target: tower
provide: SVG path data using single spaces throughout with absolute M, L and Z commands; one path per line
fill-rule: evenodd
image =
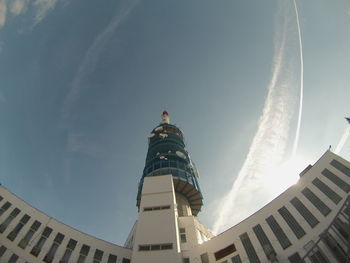
M 187 151 L 186 152 L 183 134 L 179 128 L 174 125 L 170 124 L 170 120 L 168 112 L 164 111 L 162 115 L 162 120 L 160 124 L 152 130 L 148 137 L 149 141 L 149 145 L 143 174 L 139 186 L 137 198 L 137 206 L 140 210 L 141 195 L 145 178 L 149 177 L 167 175 L 171 174 L 174 186 L 179 216 L 197 215 L 201 209 L 203 202 L 202 203 L 203 198 L 198 183 L 198 172 Z
M 183 134 L 179 128 L 170 123 L 169 112 L 165 111 L 162 114 L 161 123 L 152 130 L 148 137 L 149 143 L 144 169 L 139 185 L 137 197 L 137 205 L 139 213 L 138 219 L 129 239 L 129 245 L 133 247 L 133 251 L 132 262 L 182 262 L 183 252 L 213 236 L 196 218 L 203 204 L 203 199 L 198 182 L 199 174 L 185 147 Z

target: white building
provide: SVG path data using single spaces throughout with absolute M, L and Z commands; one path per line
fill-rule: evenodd
M 350 163 L 328 150 L 314 165 L 309 165 L 301 174 L 298 182 L 261 209 L 235 226 L 216 236 L 198 221 L 196 217 L 202 206 L 202 196 L 197 180 L 198 173 L 185 148 L 181 131 L 175 126 L 170 124 L 168 114 L 164 111 L 161 123 L 149 134 L 149 148 L 137 198 L 137 205 L 139 209 L 139 216 L 124 246 L 118 246 L 83 233 L 62 223 L 34 208 L 3 187 L 0 187 L 0 262 L 20 263 L 51 262 L 138 263 L 191 263 L 288 262 L 294 263 L 301 262 L 350 262 Z

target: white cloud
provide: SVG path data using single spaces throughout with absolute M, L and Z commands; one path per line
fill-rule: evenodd
M 34 20 L 33 26 L 39 23 L 55 8 L 58 2 L 62 2 L 63 5 L 65 5 L 71 0 L 0 0 L 0 30 L 5 24 L 9 13 L 13 16 L 17 16 L 25 14 L 29 7 L 34 9 L 34 16 L 33 20 Z
M 36 12 L 34 20 L 34 25 L 42 21 L 46 16 L 49 12 L 53 10 L 58 1 L 59 0 L 35 0 L 34 5 L 35 7 L 36 5 Z
M 279 11 L 276 19 L 275 42 L 275 49 L 274 62 L 272 68 L 271 80 L 268 86 L 268 93 L 259 122 L 258 129 L 254 137 L 245 161 L 231 189 L 221 202 L 222 206 L 218 210 L 219 216 L 214 225 L 213 230 L 217 233 L 226 229 L 237 223 L 251 214 L 273 199 L 277 195 L 286 188 L 285 181 L 291 182 L 294 181 L 282 173 L 278 173 L 276 167 L 281 166 L 284 160 L 285 152 L 288 142 L 289 129 L 291 120 L 295 109 L 296 96 L 298 88 L 293 85 L 293 73 L 298 65 L 293 59 L 297 50 L 292 48 L 297 45 L 297 37 L 294 24 L 292 18 L 290 20 L 292 7 L 289 1 L 279 1 Z
M 25 12 L 27 7 L 28 0 L 12 0 L 11 3 L 10 7 L 10 11 L 12 14 L 16 16 L 21 14 Z
M 7 5 L 5 0 L 0 0 L 0 28 L 1 28 L 5 25 L 6 21 L 7 9 Z

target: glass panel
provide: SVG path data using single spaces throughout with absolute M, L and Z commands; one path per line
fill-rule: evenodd
M 327 178 L 340 188 L 345 192 L 348 193 L 350 190 L 350 185 L 348 184 L 337 176 L 327 169 L 324 169 L 321 173 Z
M 94 258 L 93 262 L 96 263 L 97 263 L 101 262 L 103 255 L 103 251 L 102 251 L 98 249 L 95 250 Z
M 13 254 L 12 255 L 9 260 L 8 263 L 16 263 L 19 257 L 17 256 L 19 255 Z
M 254 225 L 253 230 L 262 247 L 267 258 L 271 260 L 276 254 L 276 253 L 270 241 L 269 240 L 260 224 L 259 224 L 255 226 Z
M 312 182 L 318 189 L 330 199 L 333 203 L 338 204 L 341 200 L 342 198 L 335 192 L 319 179 L 317 178 L 315 178 Z
M 30 253 L 35 256 L 37 257 L 39 254 L 43 246 L 47 239 L 50 235 L 52 231 L 53 230 L 49 227 L 46 227 L 43 232 L 42 235 L 36 244 L 33 248 Z
M 304 230 L 297 221 L 294 217 L 288 210 L 287 208 L 283 206 L 282 208 L 278 209 L 278 211 L 291 229 L 297 238 L 299 239 L 305 235 L 306 234 Z
M 8 226 L 12 221 L 20 212 L 21 211 L 17 208 L 15 208 L 10 214 L 3 222 L 0 226 L 0 233 L 3 233 L 6 229 Z
M 290 202 L 300 214 L 312 228 L 316 226 L 319 222 L 316 218 L 306 207 L 297 197 L 294 197 Z
M 240 239 L 242 243 L 247 255 L 250 262 L 251 263 L 260 263 L 260 261 L 257 255 L 253 245 L 251 242 L 249 237 L 247 233 L 245 233 L 240 236 Z
M 205 253 L 200 255 L 201 259 L 201 263 L 209 263 L 209 260 L 208 255 L 209 254 Z
M 302 191 L 303 195 L 321 212 L 324 216 L 328 215 L 331 211 L 328 206 L 315 195 L 310 189 L 306 187 Z
M 350 168 L 347 167 L 338 161 L 336 160 L 332 160 L 331 163 L 331 165 L 346 175 L 350 177 Z
M 28 244 L 30 240 L 33 236 L 36 231 L 37 231 L 41 224 L 39 221 L 35 221 L 32 225 L 31 227 L 23 238 L 19 243 L 18 246 L 23 249 L 25 249 Z
M 116 263 L 117 261 L 117 256 L 112 254 L 110 254 L 108 258 L 108 262 L 106 263 Z
M 242 263 L 241 259 L 239 255 L 237 255 L 231 258 L 232 263 Z
M 30 217 L 29 215 L 25 214 L 21 219 L 20 221 L 15 227 L 8 235 L 7 238 L 12 241 L 16 238 L 18 234 L 26 223 L 29 221 Z
M 77 241 L 73 239 L 70 239 L 68 243 L 64 254 L 60 262 L 61 263 L 68 263 L 69 261 L 69 259 L 71 255 L 77 244 Z
M 236 250 L 236 248 L 234 244 L 232 244 L 214 253 L 215 258 L 217 261 L 235 252 Z
M 1 245 L 0 248 L 0 258 L 3 256 L 7 249 L 5 246 Z
M 270 217 L 266 218 L 266 220 L 271 229 L 278 240 L 282 248 L 285 249 L 291 245 L 291 243 L 290 241 L 283 230 L 273 216 L 271 215 Z
M 297 252 L 293 254 L 289 257 L 288 258 L 289 262 L 292 263 L 300 263 L 302 259 L 301 258 L 300 256 Z
M 51 263 L 59 246 L 64 238 L 64 235 L 60 233 L 57 233 L 57 234 L 51 247 L 48 252 L 44 258 L 43 262 Z
M 161 247 L 162 250 L 166 250 L 174 248 L 173 247 L 173 245 L 171 244 L 162 244 Z
M 10 202 L 6 202 L 0 209 L 0 217 L 11 205 L 11 203 Z

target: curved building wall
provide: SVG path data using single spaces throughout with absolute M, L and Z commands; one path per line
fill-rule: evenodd
M 81 232 L 62 223 L 34 208 L 1 186 L 0 187 L 0 262 L 16 262 L 21 263 L 28 262 L 32 263 L 37 262 L 77 262 L 126 263 L 130 262 L 131 254 L 131 250 L 99 239 Z
M 350 262 L 350 239 L 350 207 L 349 203 L 350 181 L 350 163 L 331 152 L 327 151 L 313 166 L 303 173 L 297 184 L 292 186 L 274 200 L 252 215 L 238 224 L 208 241 L 188 251 L 181 251 L 185 262 L 200 262 L 204 263 L 211 262 L 227 263 L 252 262 L 301 262 L 302 257 L 305 262 Z M 332 236 L 325 240 L 323 236 L 328 233 Z M 322 237 L 324 242 L 320 242 Z
M 180 241 L 180 249 L 175 251 L 175 246 L 168 247 L 167 250 L 157 250 L 137 251 L 138 246 L 134 246 L 133 250 L 112 244 L 83 233 L 63 224 L 32 207 L 2 187 L 0 189 L 0 262 L 22 263 L 27 262 L 66 262 L 149 263 L 145 260 L 139 261 L 133 252 L 142 256 L 161 254 L 168 259 L 167 262 L 197 263 L 284 262 L 350 262 L 350 163 L 331 152 L 327 151 L 315 164 L 302 172 L 298 182 L 261 209 L 243 221 L 215 237 L 192 216 L 179 216 L 174 204 L 174 215 L 177 219 L 174 224 L 179 228 L 173 231 L 175 239 Z M 156 186 L 167 176 L 148 177 L 153 180 L 153 192 L 160 191 Z M 166 212 L 171 210 L 148 212 L 158 220 L 157 213 Z M 144 243 L 158 233 L 151 232 Z M 163 198 L 152 197 L 157 205 Z M 170 194 L 175 195 L 174 185 Z M 135 228 L 140 230 L 139 220 Z M 152 260 L 150 263 L 165 262 Z M 140 215 L 145 212 L 141 210 Z M 166 225 L 162 226 L 167 229 Z

